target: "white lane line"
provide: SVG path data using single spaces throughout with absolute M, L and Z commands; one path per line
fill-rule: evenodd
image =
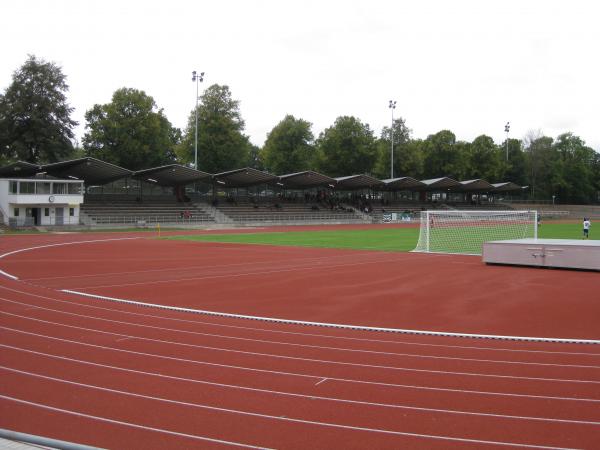
M 2 270 L 0 270 L 0 274 L 8 278 L 15 280 L 19 280 L 20 279 L 16 276 L 8 273 Z
M 156 339 L 111 332 L 102 330 L 71 325 L 29 317 L 4 311 L 0 311 L 1 314 L 36 322 L 58 326 L 58 327 L 75 329 L 93 333 L 98 333 L 136 340 L 166 344 L 190 348 L 208 350 L 213 351 L 271 358 L 284 360 L 288 360 L 363 368 L 420 373 L 431 373 L 436 374 L 505 379 L 535 381 L 587 384 L 600 384 L 600 380 L 585 380 L 520 376 L 510 375 L 490 374 L 474 372 L 466 372 L 448 371 L 428 369 L 420 369 L 409 367 L 390 366 L 374 364 L 366 364 L 341 361 L 316 359 L 266 353 L 224 348 L 167 340 Z
M 424 335 L 433 336 L 504 340 L 561 343 L 592 344 L 600 344 L 600 340 L 531 337 L 498 335 L 474 334 L 465 333 L 445 332 L 378 327 L 373 327 L 353 325 L 329 323 L 314 322 L 256 316 L 244 315 L 186 308 L 162 305 L 110 297 L 71 290 L 66 289 L 62 289 L 61 292 L 92 298 L 126 304 L 182 312 L 240 319 L 245 319 L 296 325 L 326 327 L 367 331 L 387 332 Z
M 31 309 L 36 309 L 53 312 L 65 315 L 135 327 L 190 335 L 194 336 L 213 337 L 221 339 L 225 339 L 273 345 L 285 346 L 355 353 L 411 358 L 482 363 L 548 367 L 571 368 L 600 369 L 600 365 L 585 365 L 531 362 L 470 358 L 456 357 L 433 355 L 422 355 L 418 354 L 344 348 L 328 346 L 322 346 L 311 344 L 302 344 L 290 342 L 275 341 L 263 339 L 247 338 L 242 337 L 175 329 L 135 323 L 104 318 L 95 316 L 79 314 L 55 309 L 32 305 L 0 297 L 0 301 L 27 306 Z
M 256 368 L 189 359 L 123 349 L 67 339 L 0 326 L 0 329 L 39 338 L 97 349 L 137 356 L 155 358 L 178 363 L 198 365 L 274 375 L 319 380 L 324 378 L 343 383 L 395 388 L 464 394 L 535 399 L 558 401 L 568 401 L 594 403 L 600 403 L 600 399 L 571 397 L 564 397 L 528 394 L 524 394 L 497 392 L 435 387 L 361 380 L 345 378 L 339 378 L 328 376 L 289 372 Z
M 75 411 L 63 409 L 12 397 L 0 394 L 0 399 L 14 402 L 43 409 L 75 416 L 127 427 L 166 434 L 174 436 L 181 437 L 233 446 L 244 448 L 260 449 L 267 449 L 263 446 L 259 447 L 241 443 L 230 441 L 216 439 L 203 436 L 194 435 L 183 433 L 126 422 L 98 416 L 91 415 Z
M 4 258 L 11 255 L 28 251 L 45 248 L 61 246 L 72 245 L 86 243 L 92 243 L 125 240 L 140 239 L 140 237 L 130 237 L 128 238 L 116 238 L 106 239 L 92 240 L 69 242 L 64 243 L 49 244 L 31 247 L 19 249 L 9 252 L 0 255 L 0 259 Z M 8 273 L 0 270 L 0 274 L 12 279 L 18 280 L 18 277 Z
M 153 342 L 198 349 L 255 356 L 261 356 L 279 359 L 284 359 L 327 364 L 366 368 L 370 368 L 387 370 L 444 374 L 467 376 L 473 376 L 508 379 L 565 382 L 576 383 L 583 383 L 600 384 L 600 380 L 587 380 L 563 378 L 552 378 L 532 377 L 513 375 L 492 374 L 475 372 L 463 372 L 438 370 L 376 364 L 357 363 L 342 361 L 307 358 L 269 353 L 249 351 L 220 347 L 170 340 L 150 338 L 128 334 L 117 333 L 94 328 L 89 328 L 25 316 L 4 311 L 0 311 L 0 314 L 16 317 L 26 320 L 53 325 L 60 327 L 81 330 L 88 332 L 105 334 L 122 337 L 122 340 L 129 339 L 133 340 Z
M 194 320 L 182 319 L 173 317 L 119 310 L 89 304 L 77 303 L 37 294 L 0 285 L 0 289 L 2 289 L 32 297 L 46 300 L 52 302 L 79 308 L 91 309 L 124 315 L 147 318 L 152 318 L 161 321 L 208 326 L 231 329 L 306 337 L 314 337 L 337 340 L 342 340 L 371 343 L 379 343 L 397 345 L 432 347 L 467 350 L 541 354 L 578 356 L 595 357 L 600 356 L 600 353 L 586 352 L 574 352 L 507 348 L 497 347 L 473 346 L 428 343 L 420 342 L 362 338 L 311 333 L 296 332 L 227 324 L 210 322 L 199 320 Z
M 277 416 L 252 412 L 212 406 L 203 404 L 173 400 L 160 397 L 150 396 L 82 383 L 75 382 L 14 369 L 7 368 L 0 366 L 0 369 L 14 372 L 23 375 L 30 376 L 79 387 L 107 392 L 120 395 L 188 407 L 247 416 L 264 419 L 312 425 L 321 427 L 336 428 L 347 430 L 386 434 L 390 435 L 414 437 L 428 439 L 456 442 L 487 444 L 528 448 L 567 450 L 566 448 L 498 441 L 454 437 L 450 436 L 415 433 L 373 428 L 347 425 Z
M 102 284 L 90 286 L 76 286 L 75 289 L 100 288 L 127 287 L 131 286 L 163 284 L 168 283 L 192 281 L 210 280 L 228 278 L 235 278 L 260 275 L 267 275 L 291 272 L 317 270 L 322 271 L 334 269 L 342 267 L 350 267 L 361 266 L 371 264 L 385 264 L 397 261 L 397 259 L 389 259 L 387 260 L 365 261 L 347 263 L 327 264 L 326 266 L 320 265 L 299 266 L 297 267 L 267 269 L 253 271 L 199 276 L 192 276 L 176 277 L 160 280 L 151 280 L 136 282 L 122 283 Z
M 230 353 L 278 359 L 283 360 L 290 360 L 311 363 L 325 364 L 373 369 L 420 373 L 428 373 L 446 375 L 456 375 L 460 376 L 505 379 L 528 381 L 539 381 L 565 383 L 588 384 L 600 384 L 598 380 L 571 379 L 559 378 L 533 377 L 512 375 L 490 374 L 486 373 L 449 371 L 396 366 L 390 366 L 373 364 L 355 363 L 350 362 L 299 357 L 241 350 L 209 346 L 167 340 L 148 338 L 77 326 L 64 324 L 0 311 L 0 314 L 16 317 L 26 320 L 89 332 L 114 336 L 134 340 L 179 346 L 189 348 L 200 349 L 219 352 Z
M 531 416 L 520 416 L 503 414 L 433 408 L 411 406 L 400 404 L 381 403 L 304 394 L 249 387 L 174 376 L 153 372 L 148 372 L 92 362 L 40 352 L 4 344 L 0 344 L 0 347 L 60 360 L 112 370 L 126 372 L 132 374 L 155 377 L 164 379 L 238 390 L 261 393 L 278 396 L 284 396 L 312 400 L 320 400 L 329 402 L 396 409 L 408 410 L 446 414 L 450 414 L 524 420 L 558 423 L 564 423 L 590 425 L 600 425 L 599 421 L 551 418 Z M 322 384 L 330 378 L 322 378 L 315 386 Z M 15 369 L 4 366 L 0 367 L 9 370 Z
M 193 265 L 182 267 L 169 267 L 157 269 L 137 270 L 114 272 L 97 273 L 78 275 L 72 275 L 45 277 L 29 278 L 26 280 L 31 281 L 60 280 L 65 279 L 70 280 L 80 278 L 90 278 L 114 275 L 128 275 L 154 273 L 180 272 L 183 270 L 210 270 L 236 268 L 254 267 L 262 265 L 297 264 L 299 265 L 293 267 L 302 267 L 310 263 L 330 262 L 333 260 L 345 260 L 343 259 L 355 260 L 357 256 L 342 255 L 315 257 L 309 257 L 290 261 L 288 254 L 288 259 L 254 262 L 250 264 L 246 263 L 237 263 L 214 265 Z M 400 262 L 404 260 L 400 258 L 383 260 L 374 258 L 368 262 Z

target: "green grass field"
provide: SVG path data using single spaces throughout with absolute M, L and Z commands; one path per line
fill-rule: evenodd
M 392 251 L 409 251 L 415 248 L 419 234 L 419 228 L 384 228 L 382 229 L 360 230 L 310 231 L 270 232 L 260 233 L 190 235 L 169 237 L 165 239 L 186 240 L 208 242 L 236 243 L 290 246 L 333 248 Z M 579 223 L 568 224 L 562 223 L 558 224 L 546 223 L 539 228 L 539 238 L 572 239 L 581 239 L 582 235 L 581 227 Z

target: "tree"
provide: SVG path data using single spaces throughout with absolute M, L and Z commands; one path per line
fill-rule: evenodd
M 522 186 L 529 184 L 525 156 L 523 149 L 523 143 L 518 139 L 508 139 L 508 144 L 504 142 L 501 147 L 503 155 L 502 158 L 503 169 L 500 178 L 496 181 L 501 182 L 511 181 Z M 506 147 L 508 146 L 508 161 L 506 158 Z
M 317 141 L 317 163 L 319 170 L 328 175 L 333 177 L 372 172 L 377 158 L 377 146 L 375 138 L 368 124 L 363 124 L 359 119 L 349 116 L 343 116 L 337 118 L 333 126 L 328 128 L 321 133 Z
M 564 133 L 557 137 L 554 146 L 561 160 L 560 168 L 562 169 L 559 180 L 552 195 L 556 195 L 561 203 L 589 203 L 594 201 L 595 194 L 600 188 L 600 178 L 595 170 L 598 162 L 598 154 L 591 148 L 586 146 L 584 141 L 580 137 L 576 136 L 571 133 Z
M 0 159 L 7 161 L 18 159 L 32 163 L 47 163 L 56 162 L 71 156 L 74 150 L 72 141 L 74 137 L 73 128 L 78 124 L 69 117 L 74 110 L 69 105 L 66 98 L 68 87 L 65 76 L 59 66 L 30 55 L 24 65 L 13 73 L 12 82 L 0 99 Z
M 261 149 L 257 146 L 251 143 L 249 145 L 248 162 L 244 165 L 258 170 L 264 171 L 265 169 L 263 160 L 261 156 Z
M 198 106 L 198 169 L 211 173 L 218 173 L 242 167 L 248 164 L 251 160 L 252 145 L 247 136 L 243 134 L 244 125 L 239 108 L 239 101 L 233 100 L 228 86 L 215 84 L 206 89 L 201 98 L 201 102 Z M 194 160 L 195 122 L 195 111 L 192 111 L 188 120 L 188 124 L 181 144 L 177 150 L 178 159 L 183 163 L 191 164 Z
M 158 166 L 175 162 L 175 146 L 180 138 L 180 131 L 174 128 L 164 115 L 162 109 L 158 110 L 153 98 L 142 91 L 130 88 L 122 88 L 114 92 L 111 103 L 101 105 L 97 104 L 85 113 L 86 123 L 86 132 L 83 138 L 83 145 L 87 155 L 133 170 L 138 170 Z
M 424 143 L 424 176 L 428 178 L 436 178 L 444 176 L 459 178 L 456 173 L 460 166 L 459 161 L 461 159 L 456 147 L 456 137 L 450 130 L 443 130 L 435 134 L 428 136 Z
M 526 137 L 527 146 L 526 149 L 526 159 L 532 198 L 537 199 L 546 199 L 550 198 L 557 185 L 558 172 L 557 174 L 558 164 L 557 152 L 553 151 L 553 138 L 542 135 L 541 132 L 531 131 Z
M 470 169 L 469 178 L 479 178 L 494 182 L 500 180 L 504 170 L 504 165 L 502 164 L 501 153 L 491 137 L 484 135 L 480 135 L 471 143 L 470 150 L 470 159 L 469 163 Z
M 262 158 L 265 166 L 270 172 L 278 174 L 286 174 L 310 169 L 314 156 L 314 136 L 311 130 L 311 123 L 301 119 L 296 119 L 293 115 L 288 115 L 277 125 L 276 125 L 268 135 L 262 151 Z
M 407 176 L 418 176 L 422 170 L 422 160 L 421 155 L 417 150 L 417 146 L 411 145 L 410 134 L 412 130 L 407 127 L 404 118 L 399 118 L 394 120 L 393 125 L 394 151 L 394 177 Z M 378 176 L 382 178 L 389 178 L 391 172 L 390 168 L 391 158 L 391 127 L 384 127 L 381 133 L 381 137 L 378 142 L 378 157 L 374 172 Z

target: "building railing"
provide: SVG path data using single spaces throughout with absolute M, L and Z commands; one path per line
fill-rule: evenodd
M 68 216 L 60 218 L 54 218 L 50 219 L 50 223 L 42 223 L 35 224 L 35 217 L 9 217 L 9 221 L 8 225 L 12 228 L 27 227 L 32 227 L 37 226 L 41 227 L 48 226 L 76 225 L 79 225 L 79 219 L 75 217 Z

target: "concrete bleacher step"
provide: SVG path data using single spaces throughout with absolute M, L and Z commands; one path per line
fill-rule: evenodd
M 115 225 L 145 223 L 171 223 L 180 224 L 203 223 L 215 223 L 214 218 L 207 212 L 193 203 L 180 203 L 173 201 L 155 201 L 139 202 L 129 199 L 102 201 L 96 199 L 91 202 L 87 202 L 82 205 L 82 211 L 93 223 L 103 225 L 111 224 Z

